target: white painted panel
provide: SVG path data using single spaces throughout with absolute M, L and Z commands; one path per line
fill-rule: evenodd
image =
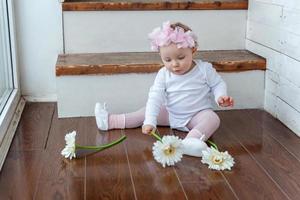
M 283 0 L 281 1 L 285 1 L 284 2 L 283 6 L 286 8 L 291 9 L 300 9 L 300 1 L 298 0 Z
M 275 80 L 274 79 L 274 75 L 275 73 L 268 70 L 266 73 L 266 81 L 265 86 L 266 84 L 265 90 L 266 92 L 270 92 L 272 94 L 276 96 L 278 95 L 278 89 L 279 85 L 277 81 Z
M 277 117 L 286 125 L 300 136 L 300 78 L 300 23 L 300 0 L 250 0 L 249 5 L 249 17 L 247 30 L 246 49 L 265 57 L 267 61 L 266 83 L 264 108 L 274 116 Z
M 282 78 L 280 79 L 279 88 L 278 97 L 283 100 L 299 112 L 300 112 L 300 87 L 298 87 L 289 81 L 284 78 Z
M 284 55 L 281 55 L 278 60 L 279 60 L 280 63 L 278 72 L 280 75 L 282 77 L 290 81 L 297 86 L 300 87 L 300 62 L 294 59 Z
M 253 1 L 269 4 L 279 5 L 285 8 L 292 9 L 300 9 L 300 1 L 298 0 L 250 0 L 250 3 L 255 2 Z
M 278 76 L 276 76 L 276 73 L 269 70 L 267 70 L 266 73 L 265 83 L 266 85 L 265 90 L 264 109 L 275 117 L 277 116 L 277 107 L 278 85 L 278 81 L 277 83 Z
M 282 25 L 283 29 L 287 31 L 295 34 L 300 35 L 300 10 L 283 9 L 282 21 Z
M 249 12 L 250 17 L 248 21 L 247 34 L 248 39 L 268 47 L 276 50 L 295 59 L 300 60 L 300 22 L 300 11 L 299 13 L 294 10 L 285 10 L 285 13 L 283 17 L 280 17 L 280 7 L 274 5 L 270 5 L 259 3 L 254 3 L 253 6 L 252 11 Z M 265 11 L 266 14 L 264 14 L 264 9 Z
M 276 50 L 281 52 L 282 48 L 284 35 L 283 34 L 278 28 L 279 27 L 274 27 L 267 25 L 262 24 L 251 21 L 248 21 L 247 34 L 247 39 L 256 42 L 265 46 Z
M 278 98 L 277 104 L 278 102 L 278 107 L 277 105 L 278 111 L 278 119 L 281 121 L 294 132 L 300 137 L 300 113 L 290 106 L 283 101 L 279 99 Z
M 216 50 L 239 49 L 245 49 L 246 24 L 247 10 L 192 10 L 187 11 L 116 11 L 112 12 L 110 11 L 64 12 L 64 24 L 65 48 L 67 53 L 111 52 L 131 52 L 150 51 L 150 47 L 147 35 L 156 27 L 161 25 L 165 21 L 169 20 L 173 22 L 180 21 L 190 26 L 198 37 L 200 50 Z
M 264 109 L 272 115 L 277 118 L 277 103 L 278 99 L 277 96 L 267 91 L 265 91 L 265 98 L 264 105 Z
M 292 34 L 294 33 L 285 32 L 283 35 L 283 44 L 281 50 L 281 52 L 287 55 L 300 61 L 300 35 Z
M 278 82 L 279 80 L 279 76 L 281 76 L 295 84 L 296 86 L 300 87 L 300 62 L 292 58 L 261 45 L 249 40 L 247 40 L 246 43 L 246 49 L 257 54 L 267 58 L 267 69 L 272 70 L 270 71 L 276 72 L 277 76 L 275 80 Z M 298 49 L 300 49 L 299 46 Z
M 97 76 L 67 76 L 57 77 L 58 99 L 58 112 L 60 117 L 89 116 L 94 116 L 93 112 L 94 106 L 97 101 L 103 102 L 107 102 L 109 107 L 109 111 L 114 113 L 131 112 L 145 106 L 149 89 L 153 82 L 155 74 L 123 74 L 125 75 Z M 231 73 L 221 73 L 228 86 L 228 94 L 232 96 L 235 100 L 235 105 L 234 109 L 251 108 L 263 108 L 264 94 L 264 71 L 247 71 L 249 72 Z
M 253 41 L 247 39 L 246 42 L 246 49 L 250 51 L 267 59 L 267 69 L 271 70 L 278 73 L 281 66 L 280 59 L 279 59 L 281 55 L 280 53 L 271 49 L 261 45 Z
M 281 15 L 282 17 L 282 6 L 272 4 L 268 4 L 263 2 L 257 1 L 251 1 L 249 2 L 248 15 L 248 20 L 263 24 L 274 26 L 276 26 L 275 27 L 280 25 L 282 20 Z
M 266 73 L 266 77 L 270 79 L 276 83 L 279 83 L 280 80 L 278 79 L 280 79 L 279 74 L 271 70 L 267 70 Z
M 266 3 L 269 4 L 282 5 L 280 6 L 284 5 L 286 0 L 250 0 L 251 3 L 255 1 L 260 2 Z

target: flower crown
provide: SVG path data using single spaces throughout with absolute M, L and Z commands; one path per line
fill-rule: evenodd
M 151 41 L 151 49 L 155 51 L 159 51 L 159 47 L 166 46 L 170 45 L 172 43 L 177 44 L 177 48 L 192 48 L 196 46 L 197 36 L 191 31 L 190 30 L 185 32 L 183 28 L 176 26 L 175 29 L 172 28 L 169 21 L 166 22 L 164 22 L 162 28 L 160 27 L 155 28 L 148 36 Z

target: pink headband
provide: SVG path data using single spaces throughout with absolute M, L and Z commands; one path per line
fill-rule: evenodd
M 190 31 L 184 32 L 184 29 L 178 26 L 173 29 L 171 28 L 169 20 L 168 22 L 164 22 L 162 28 L 160 27 L 155 28 L 148 36 L 151 41 L 151 49 L 155 51 L 158 51 L 159 47 L 166 46 L 167 46 L 172 43 L 177 44 L 178 49 L 179 48 L 192 48 L 196 46 L 196 42 L 197 38 L 195 34 L 194 33 Z

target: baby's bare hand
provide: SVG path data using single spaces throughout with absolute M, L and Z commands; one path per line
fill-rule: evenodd
M 145 134 L 150 134 L 151 132 L 155 127 L 151 125 L 143 125 L 142 128 L 142 132 Z
M 218 103 L 219 105 L 223 107 L 230 107 L 228 106 L 232 107 L 234 105 L 234 101 L 232 97 L 228 96 L 221 96 L 220 98 L 219 96 Z

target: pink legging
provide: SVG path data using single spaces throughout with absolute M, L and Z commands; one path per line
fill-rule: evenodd
M 220 124 L 220 120 L 218 116 L 214 111 L 210 109 L 200 111 L 195 115 L 194 115 L 187 125 L 187 127 L 190 131 L 188 133 L 186 137 L 193 137 L 198 138 L 205 141 L 216 131 Z M 136 128 L 142 126 L 145 118 L 145 107 L 135 112 L 123 114 L 109 114 L 109 129 L 128 128 Z M 164 105 L 161 109 L 157 119 L 157 125 L 162 126 L 169 126 L 168 112 Z

